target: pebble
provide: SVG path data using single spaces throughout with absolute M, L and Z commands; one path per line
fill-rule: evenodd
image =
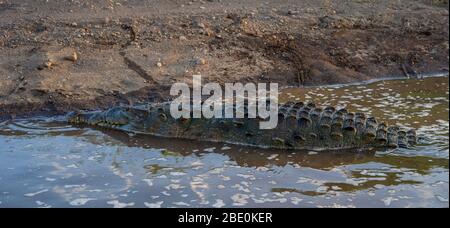
M 78 54 L 75 52 L 74 51 L 71 55 L 66 57 L 65 59 L 70 61 L 75 62 L 78 60 Z
M 197 60 L 196 58 L 196 64 L 199 65 L 205 65 L 206 64 L 206 60 L 202 58 L 198 58 Z
M 198 28 L 205 29 L 205 27 L 206 27 L 203 23 L 200 22 L 196 23 L 196 25 Z
M 44 64 L 44 68 L 45 67 L 49 69 L 51 69 L 54 65 L 54 61 L 51 59 L 47 60 Z

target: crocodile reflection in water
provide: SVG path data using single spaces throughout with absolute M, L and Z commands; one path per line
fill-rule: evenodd
M 339 151 L 323 151 L 318 154 L 311 154 L 307 151 L 297 151 L 294 153 L 286 153 L 285 151 L 272 149 L 261 149 L 249 147 L 235 146 L 225 146 L 226 150 L 221 150 L 225 144 L 217 143 L 208 143 L 204 144 L 200 147 L 189 140 L 175 140 L 145 135 L 131 135 L 118 131 L 104 131 L 102 132 L 113 139 L 117 145 L 124 145 L 128 147 L 138 147 L 146 149 L 161 149 L 161 153 L 167 156 L 175 156 L 186 157 L 194 155 L 201 157 L 205 155 L 205 149 L 210 148 L 217 148 L 213 152 L 227 157 L 231 161 L 235 162 L 239 167 L 265 167 L 269 169 L 288 166 L 305 168 L 309 168 L 328 171 L 338 168 L 343 169 L 348 166 L 371 163 L 383 164 L 383 166 L 392 166 L 387 170 L 378 170 L 383 174 L 383 178 L 374 178 L 357 169 L 345 172 L 349 179 L 355 179 L 364 180 L 360 183 L 354 184 L 335 182 L 330 182 L 324 183 L 324 186 L 338 186 L 342 191 L 349 192 L 371 189 L 378 185 L 389 186 L 393 186 L 405 184 L 417 184 L 422 182 L 414 180 L 402 179 L 403 171 L 406 170 L 422 175 L 426 175 L 430 173 L 432 169 L 439 167 L 447 169 L 449 168 L 448 160 L 443 158 L 433 158 L 431 162 L 429 157 L 418 156 L 384 155 L 378 155 L 375 151 L 371 150 L 358 153 L 343 150 Z M 156 175 L 160 175 L 164 174 L 164 168 L 169 168 L 159 164 L 147 164 L 143 167 L 149 174 Z M 322 193 L 303 191 L 297 189 L 283 188 L 276 188 L 272 191 L 287 191 L 296 192 L 307 195 L 317 195 Z M 183 167 L 178 167 L 177 171 L 183 171 Z M 94 139 L 88 137 L 86 140 L 90 141 Z M 277 159 L 270 158 L 275 154 Z M 100 143 L 92 141 L 91 143 Z M 186 170 L 191 167 L 185 167 Z

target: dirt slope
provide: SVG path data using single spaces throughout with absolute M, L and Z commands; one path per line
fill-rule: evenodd
M 201 73 L 205 82 L 277 82 L 284 86 L 315 85 L 352 82 L 391 75 L 404 76 L 406 72 L 426 72 L 448 69 L 449 60 L 448 1 L 428 0 L 381 0 L 377 1 L 367 0 L 276 0 L 268 1 L 246 0 L 219 0 L 199 1 L 177 0 L 108 0 L 98 1 L 76 0 L 53 1 L 39 0 L 0 0 L 0 119 L 25 115 L 62 113 L 69 110 L 103 108 L 119 104 L 132 104 L 136 102 L 167 100 L 168 89 L 175 82 L 190 82 L 194 73 Z

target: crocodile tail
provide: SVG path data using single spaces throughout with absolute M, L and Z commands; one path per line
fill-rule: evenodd
M 330 106 L 322 109 L 311 103 L 306 104 L 302 103 L 294 104 L 288 103 L 280 106 L 279 111 L 279 126 L 274 131 L 274 138 L 278 145 L 289 142 L 290 145 L 285 145 L 285 147 L 298 147 L 337 148 L 376 147 L 388 147 L 392 148 L 401 147 L 409 147 L 415 145 L 417 136 L 414 130 L 407 131 L 396 126 L 388 126 L 383 122 L 379 123 L 374 117 L 369 117 L 362 113 L 355 113 L 349 112 L 345 109 L 337 109 Z

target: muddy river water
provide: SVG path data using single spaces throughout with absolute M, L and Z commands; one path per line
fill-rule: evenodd
M 344 106 L 353 111 L 362 111 L 390 123 L 397 123 L 416 128 L 420 137 L 420 144 L 412 149 L 353 151 L 279 151 L 242 147 L 224 144 L 199 142 L 133 135 L 118 132 L 88 128 L 79 128 L 59 122 L 59 117 L 7 121 L 0 124 L 0 207 L 449 207 L 449 89 L 448 78 L 428 78 L 421 80 L 401 80 L 379 81 L 368 84 L 298 89 L 286 89 L 281 96 L 281 100 L 301 100 L 314 101 L 318 104 Z

